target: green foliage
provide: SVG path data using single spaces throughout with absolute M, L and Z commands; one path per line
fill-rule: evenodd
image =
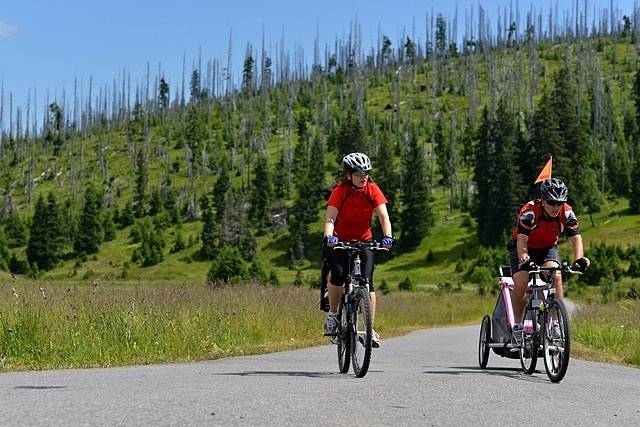
M 88 185 L 85 192 L 84 203 L 79 222 L 78 231 L 75 237 L 74 244 L 74 250 L 78 253 L 90 254 L 97 253 L 100 245 L 103 239 L 103 233 L 102 224 L 100 218 L 100 213 L 102 206 L 102 195 L 95 189 L 93 185 Z
M 180 251 L 186 248 L 187 246 L 182 234 L 179 230 L 176 234 L 176 239 L 173 245 L 170 250 L 171 253 L 175 253 Z
M 28 232 L 27 227 L 20 215 L 16 210 L 11 210 L 4 222 L 4 230 L 7 241 L 7 245 L 11 248 L 19 247 L 25 245 L 28 239 Z
M 414 135 L 410 134 L 406 144 L 402 165 L 402 193 L 401 197 L 403 208 L 400 217 L 402 233 L 400 242 L 401 248 L 407 250 L 415 248 L 428 233 L 434 222 L 434 217 L 430 203 L 429 192 L 427 185 L 424 157 L 423 151 Z
M 205 195 L 201 200 L 202 214 L 202 229 L 200 237 L 202 244 L 200 251 L 200 255 L 203 259 L 210 260 L 214 259 L 218 252 L 218 246 L 216 224 L 211 206 L 209 195 Z
M 103 223 L 104 239 L 105 242 L 111 241 L 115 239 L 116 235 L 116 228 L 113 216 L 113 210 L 107 210 L 104 215 Z
M 143 217 L 146 213 L 147 193 L 146 195 L 148 179 L 148 169 L 146 153 L 146 146 L 139 147 L 136 157 L 136 170 L 135 168 L 136 183 L 134 197 L 134 202 L 135 216 L 139 218 Z
M 34 214 L 31 223 L 30 235 L 26 251 L 27 257 L 32 269 L 45 270 L 52 269 L 60 259 L 62 254 L 63 234 L 60 213 L 58 205 L 53 193 L 49 193 L 46 204 L 42 193 L 39 197 L 36 203 Z
M 253 184 L 251 189 L 250 208 L 249 213 L 251 220 L 259 231 L 264 231 L 269 227 L 270 223 L 271 205 L 272 201 L 273 187 L 267 159 L 263 152 L 258 157 L 255 169 Z
M 146 219 L 139 220 L 137 224 L 140 224 L 139 229 L 141 233 L 140 240 L 141 245 L 133 251 L 132 262 L 137 263 L 144 267 L 155 265 L 162 261 L 164 258 L 163 252 L 165 245 L 164 237 L 161 229 L 158 229 L 154 223 L 150 218 L 144 218 Z
M 4 231 L 0 227 L 0 270 L 4 271 L 8 271 L 8 265 L 10 258 L 9 250 L 6 237 Z
M 211 283 L 224 283 L 222 284 L 236 283 L 246 278 L 248 273 L 248 267 L 246 262 L 243 258 L 242 254 L 238 248 L 233 246 L 225 246 L 221 251 L 219 255 L 212 264 L 208 273 L 207 280 Z
M 594 286 L 598 285 L 603 286 L 604 292 L 609 297 L 612 295 L 614 283 L 618 282 L 624 273 L 621 263 L 620 255 L 621 247 L 614 245 L 608 245 L 605 243 L 590 244 L 584 254 L 592 260 L 592 262 L 588 270 L 581 278 L 587 285 Z
M 400 291 L 405 291 L 414 292 L 417 290 L 417 286 L 410 276 L 406 276 L 404 280 L 399 283 L 398 287 Z

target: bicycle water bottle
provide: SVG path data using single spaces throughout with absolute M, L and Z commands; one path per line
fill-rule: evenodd
M 354 275 L 358 276 L 361 275 L 361 262 L 358 254 L 355 258 L 354 261 Z

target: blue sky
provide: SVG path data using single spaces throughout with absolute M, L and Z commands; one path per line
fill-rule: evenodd
M 498 5 L 508 5 L 508 0 L 493 1 L 441 0 L 420 1 L 416 0 L 341 0 L 326 0 L 309 2 L 288 0 L 247 0 L 225 1 L 186 0 L 178 1 L 158 0 L 154 1 L 118 0 L 100 1 L 82 0 L 0 0 L 0 80 L 5 85 L 5 104 L 10 91 L 17 103 L 25 103 L 28 89 L 37 89 L 40 105 L 47 90 L 60 93 L 63 86 L 70 92 L 75 77 L 86 83 L 91 75 L 96 86 L 110 84 L 126 67 L 131 73 L 132 80 L 142 79 L 148 61 L 153 73 L 161 62 L 173 90 L 180 84 L 183 54 L 187 56 L 187 71 L 195 60 L 201 47 L 203 59 L 216 58 L 226 61 L 230 32 L 232 31 L 234 63 L 241 62 L 248 42 L 259 48 L 264 27 L 267 47 L 274 49 L 284 33 L 287 48 L 292 49 L 296 45 L 302 45 L 308 58 L 313 54 L 313 41 L 318 27 L 322 46 L 348 33 L 350 23 L 356 19 L 361 24 L 364 45 L 369 45 L 376 42 L 379 27 L 396 42 L 404 28 L 410 36 L 415 19 L 416 37 L 424 40 L 425 14 L 433 9 L 451 17 L 457 4 L 459 12 L 458 32 L 462 33 L 464 25 L 464 10 L 481 3 L 491 17 L 495 16 Z M 622 14 L 631 12 L 634 0 L 615 0 Z M 589 15 L 595 3 L 599 9 L 609 6 L 609 0 L 589 0 Z M 576 0 L 558 0 L 559 10 L 575 5 Z M 528 8 L 529 0 L 520 0 L 521 15 Z M 549 0 L 534 3 L 548 10 Z M 241 67 L 234 64 L 236 72 Z

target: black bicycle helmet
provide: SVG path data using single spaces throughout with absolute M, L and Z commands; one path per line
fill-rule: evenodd
M 541 195 L 544 200 L 553 201 L 557 201 L 566 202 L 568 195 L 568 189 L 564 182 L 557 178 L 550 178 L 543 181 L 540 186 L 540 191 Z
M 369 158 L 366 154 L 356 152 L 345 155 L 342 160 L 342 166 L 347 170 L 351 172 L 369 172 L 372 168 L 371 163 Z

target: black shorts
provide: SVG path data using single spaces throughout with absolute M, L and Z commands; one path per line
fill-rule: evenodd
M 331 283 L 337 286 L 343 286 L 345 276 L 349 270 L 347 267 L 347 263 L 349 258 L 347 251 L 341 250 L 335 250 L 331 248 L 325 247 L 323 251 L 323 257 L 329 265 L 332 273 Z M 367 249 L 360 251 L 361 269 L 361 273 L 367 280 L 369 284 L 369 288 L 370 292 L 374 292 L 373 275 L 375 259 L 374 258 L 374 251 Z
M 528 253 L 530 258 L 536 265 L 541 266 L 547 261 L 555 261 L 560 266 L 561 264 L 558 246 L 554 244 L 553 246 L 544 248 L 528 248 Z M 508 246 L 509 252 L 511 271 L 512 275 L 519 271 L 520 262 L 519 261 L 517 251 L 517 246 L 515 241 L 511 240 Z

